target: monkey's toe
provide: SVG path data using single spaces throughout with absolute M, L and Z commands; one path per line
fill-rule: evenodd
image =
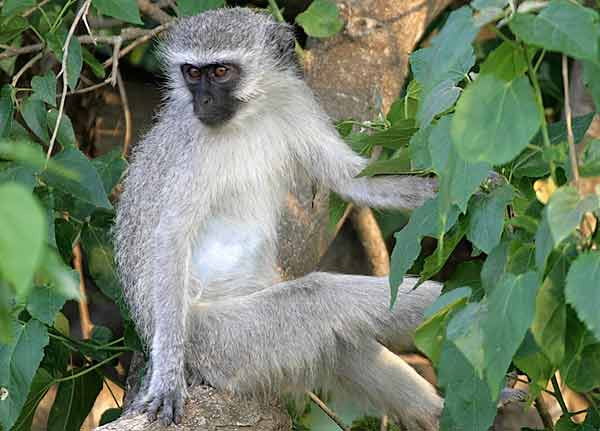
M 163 425 L 167 426 L 173 423 L 179 425 L 182 421 L 183 415 L 184 395 L 177 391 L 169 391 L 165 393 L 155 394 L 148 394 L 143 400 L 137 401 L 132 405 L 131 410 L 142 413 L 146 413 L 152 423 L 158 419 Z

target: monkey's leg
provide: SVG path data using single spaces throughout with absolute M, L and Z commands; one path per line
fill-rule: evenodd
M 400 287 L 397 301 L 393 310 L 389 311 L 389 286 L 386 278 L 313 273 L 302 278 L 278 284 L 250 295 L 216 302 L 193 304 L 191 311 L 190 333 L 192 339 L 188 346 L 187 362 L 213 386 L 243 394 L 258 395 L 287 392 L 302 392 L 307 389 L 321 388 L 341 381 L 357 388 L 354 392 L 365 395 L 380 410 L 398 416 L 418 429 L 432 430 L 441 409 L 441 400 L 430 385 L 411 368 L 378 343 L 384 344 L 397 351 L 414 351 L 413 336 L 415 327 L 422 321 L 424 310 L 439 296 L 440 286 L 436 283 L 427 282 L 414 291 L 415 279 L 406 280 Z

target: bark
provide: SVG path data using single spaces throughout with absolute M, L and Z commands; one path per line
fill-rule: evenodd
M 423 34 L 427 26 L 452 0 L 336 0 L 346 23 L 344 31 L 332 38 L 321 40 L 309 39 L 305 65 L 307 79 L 322 104 L 331 117 L 337 120 L 349 118 L 364 120 L 372 119 L 379 111 L 378 104 L 385 113 L 400 92 L 408 71 L 408 56 Z

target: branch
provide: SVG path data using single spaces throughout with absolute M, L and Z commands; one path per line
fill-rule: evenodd
M 573 176 L 573 180 L 576 185 L 579 181 L 579 177 L 578 164 L 573 132 L 572 125 L 572 116 L 570 102 L 568 67 L 568 60 L 566 55 L 562 55 L 562 72 L 563 80 L 564 102 L 565 115 L 567 130 L 567 137 L 571 168 Z
M 40 52 L 33 57 L 15 74 L 11 82 L 12 87 L 15 88 L 17 85 L 18 81 L 24 72 L 28 70 L 30 68 L 39 60 L 43 57 L 43 52 Z
M 42 43 L 37 43 L 39 44 L 34 44 L 22 47 L 16 48 L 6 48 L 5 52 L 0 53 L 0 60 L 2 60 L 16 56 L 30 53 L 37 52 L 43 49 L 45 45 Z
M 128 153 L 128 149 L 130 145 L 131 141 L 132 133 L 132 118 L 125 86 L 120 73 L 117 69 L 116 75 L 121 102 L 123 109 L 124 116 L 125 122 L 125 130 L 123 147 L 122 154 L 125 159 Z
M 310 391 L 305 392 L 313 402 L 325 413 L 344 431 L 351 431 L 350 427 L 347 426 L 338 415 L 334 412 L 314 393 Z
M 174 18 L 165 12 L 157 5 L 152 3 L 148 0 L 138 0 L 137 2 L 140 10 L 145 14 L 159 23 L 162 24 L 169 22 Z
M 85 0 L 77 13 L 68 33 L 63 46 L 63 53 L 61 70 L 59 76 L 62 72 L 63 90 L 60 100 L 59 108 L 56 122 L 51 139 L 50 140 L 47 155 L 47 159 L 49 159 L 52 153 L 64 111 L 64 107 L 66 98 L 66 94 L 68 90 L 68 76 L 67 67 L 69 46 L 77 25 L 82 18 L 88 11 L 92 0 Z

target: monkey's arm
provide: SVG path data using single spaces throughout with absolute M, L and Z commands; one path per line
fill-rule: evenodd
M 333 127 L 327 126 L 327 133 L 320 137 L 307 141 L 298 153 L 301 162 L 313 177 L 343 197 L 360 205 L 381 208 L 413 209 L 419 207 L 427 200 L 435 196 L 438 182 L 433 178 L 404 175 L 396 175 L 372 177 L 356 177 L 367 166 L 368 160 L 354 153 L 351 149 L 337 134 Z
M 126 178 L 124 191 L 118 208 L 116 231 L 116 245 L 119 267 L 122 277 L 125 296 L 140 333 L 143 337 L 150 352 L 151 370 L 146 377 L 149 381 L 147 392 L 139 396 L 134 407 L 154 415 L 160 410 L 160 418 L 164 423 L 178 422 L 181 418 L 186 386 L 184 377 L 185 325 L 187 312 L 186 283 L 190 225 L 194 219 L 190 215 L 192 200 L 187 194 L 190 187 L 177 187 L 177 182 L 163 180 L 167 178 L 175 178 L 173 170 L 184 165 L 172 159 L 174 151 L 167 153 L 169 147 L 156 145 L 163 142 L 160 123 L 143 142 L 138 145 Z M 189 184 L 189 178 L 182 178 L 182 184 Z

